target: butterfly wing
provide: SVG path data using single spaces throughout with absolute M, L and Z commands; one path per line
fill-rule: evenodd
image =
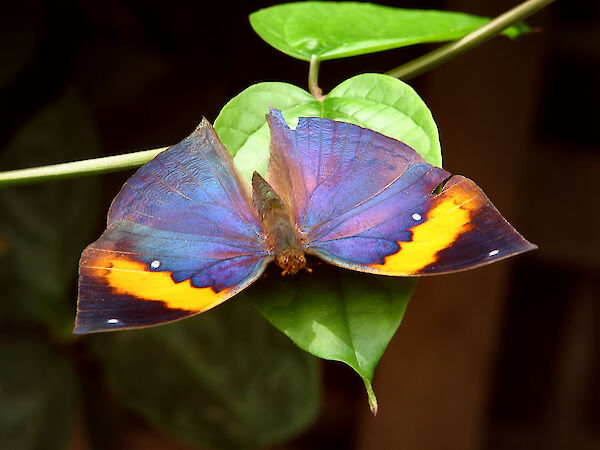
M 475 183 L 461 176 L 452 176 L 446 171 L 426 163 L 413 149 L 398 141 L 352 124 L 317 118 L 301 118 L 295 130 L 291 130 L 277 111 L 271 111 L 269 118 L 272 133 L 271 156 L 273 162 L 267 174 L 269 181 L 281 191 L 304 237 L 305 251 L 338 266 L 373 273 L 402 276 L 436 274 L 468 269 L 535 248 L 528 242 L 505 220 Z
M 177 145 L 161 153 L 127 181 L 111 205 L 107 229 L 100 238 L 84 251 L 80 261 L 79 294 L 75 333 L 82 333 L 148 326 L 175 320 L 209 309 L 234 295 L 260 276 L 271 257 L 266 251 L 260 223 L 251 205 L 247 184 L 239 176 L 227 151 L 220 142 L 211 125 L 205 119 L 192 135 Z
M 272 109 L 267 117 L 271 132 L 270 156 L 267 180 L 287 204 L 297 223 L 302 229 L 311 229 L 339 212 L 350 208 L 364 198 L 381 190 L 412 165 L 425 162 L 421 156 L 404 143 L 352 124 L 325 119 L 301 117 L 295 130 L 290 129 L 279 111 Z

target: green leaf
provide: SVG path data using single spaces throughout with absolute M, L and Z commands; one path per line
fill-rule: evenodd
M 71 336 L 75 303 L 73 292 L 77 276 L 77 264 L 81 251 L 92 238 L 99 212 L 95 200 L 99 198 L 99 179 L 89 178 L 50 183 L 39 186 L 24 186 L 0 190 L 0 272 L 11 274 L 9 282 L 12 286 L 3 288 L 4 292 L 11 291 L 10 295 L 3 297 L 0 309 L 0 318 L 4 321 L 18 317 L 20 321 L 25 318 L 46 324 L 53 330 L 67 338 Z M 98 151 L 98 142 L 92 117 L 79 96 L 70 91 L 37 115 L 19 131 L 0 157 L 0 168 L 33 166 L 52 161 L 87 158 Z
M 269 132 L 265 117 L 270 106 L 278 109 L 288 116 L 297 116 L 299 110 L 305 111 L 310 110 L 313 116 L 319 116 L 321 108 L 318 101 L 309 93 L 293 85 L 279 82 L 264 82 L 250 86 L 227 103 L 223 108 L 214 123 L 214 127 L 222 141 L 234 157 L 237 167 L 246 179 L 250 180 L 254 169 L 264 174 L 268 165 L 269 153 Z
M 69 361 L 52 347 L 41 340 L 3 335 L 0 346 L 0 448 L 15 450 L 56 450 L 68 448 L 74 421 L 77 399 L 78 381 L 75 373 Z
M 348 79 L 333 89 L 321 103 L 307 92 L 291 84 L 267 82 L 256 84 L 243 91 L 226 104 L 215 121 L 214 126 L 222 141 L 233 155 L 237 167 L 246 179 L 250 180 L 254 171 L 264 174 L 268 165 L 269 151 L 269 131 L 265 117 L 270 106 L 281 110 L 291 127 L 295 127 L 298 118 L 304 116 L 322 117 L 350 122 L 376 131 L 404 142 L 414 148 L 431 164 L 441 165 L 441 151 L 437 128 L 430 111 L 420 97 L 408 84 L 389 76 L 378 74 L 362 74 Z
M 416 278 L 397 278 L 354 273 L 323 264 L 315 267 L 312 274 L 299 274 L 293 277 L 266 277 L 248 291 L 248 295 L 255 306 L 269 321 L 288 336 L 301 348 L 321 358 L 344 362 L 349 365 L 362 377 L 369 394 L 369 401 L 374 414 L 378 408 L 371 386 L 374 370 L 385 349 L 399 326 L 416 283 Z
M 375 366 L 400 323 L 415 283 L 414 279 L 390 278 L 355 273 L 319 264 L 311 275 L 301 274 L 283 279 L 279 277 L 269 277 L 248 290 L 248 296 L 263 315 L 302 348 L 319 357 L 344 362 L 351 366 L 364 380 L 372 410 L 376 411 L 377 406 L 371 383 Z M 215 127 L 222 140 L 234 157 L 236 165 L 248 180 L 254 170 L 265 173 L 269 155 L 269 132 L 265 117 L 270 105 L 281 110 L 291 127 L 295 127 L 299 116 L 316 116 L 345 121 L 369 128 L 403 141 L 412 146 L 432 164 L 441 164 L 441 154 L 437 128 L 428 108 L 411 87 L 392 77 L 375 74 L 362 74 L 345 81 L 331 91 L 322 103 L 308 93 L 292 85 L 281 83 L 261 83 L 250 87 L 231 100 L 223 109 L 215 122 Z
M 393 138 L 400 140 L 413 148 L 431 164 L 441 166 L 441 149 L 437 127 L 429 109 L 411 86 L 397 79 L 386 75 L 376 74 L 361 74 L 353 77 L 343 82 L 332 90 L 327 96 L 323 103 L 324 112 L 323 117 L 350 122 L 376 131 Z
M 282 52 L 299 59 L 309 61 L 314 57 L 318 60 L 328 60 L 370 53 L 417 44 L 449 41 L 459 39 L 491 20 L 487 18 L 461 13 L 430 10 L 403 9 L 367 3 L 349 2 L 330 2 L 308 1 L 271 6 L 250 14 L 250 23 L 258 35 L 269 44 Z M 529 31 L 528 27 L 524 25 L 509 27 L 504 34 L 512 38 Z
M 108 372 L 110 383 L 127 405 L 174 436 L 197 445 L 224 447 L 266 446 L 289 438 L 310 424 L 317 411 L 319 394 L 318 375 L 314 359 L 298 349 L 260 317 L 247 303 L 237 297 L 207 314 L 166 326 L 92 337 Z

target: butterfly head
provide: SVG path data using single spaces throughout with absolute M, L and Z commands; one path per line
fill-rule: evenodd
M 302 269 L 310 270 L 306 266 L 306 258 L 303 251 L 299 249 L 294 248 L 290 248 L 283 251 L 277 255 L 275 259 L 277 264 L 283 269 L 282 275 L 290 274 L 294 275 L 295 274 Z

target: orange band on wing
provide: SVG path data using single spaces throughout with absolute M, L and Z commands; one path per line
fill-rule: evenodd
M 438 252 L 450 246 L 462 234 L 470 230 L 471 226 L 469 222 L 473 211 L 481 207 L 481 200 L 478 196 L 478 192 L 468 189 L 469 185 L 460 183 L 445 191 L 437 198 L 432 208 L 426 215 L 426 220 L 409 230 L 413 232 L 412 240 L 408 242 L 398 242 L 400 249 L 397 253 L 387 256 L 384 264 L 376 264 L 371 266 L 384 274 L 403 275 L 417 274 L 420 270 L 436 261 Z
M 156 272 L 148 271 L 145 264 L 122 256 L 118 256 L 113 253 L 104 253 L 94 255 L 85 262 L 85 267 L 92 270 L 93 274 L 103 278 L 117 293 L 126 294 L 145 300 L 158 301 L 164 302 L 165 306 L 172 309 L 181 309 L 196 312 L 205 311 L 217 305 L 231 296 L 227 294 L 231 289 L 222 290 L 216 294 L 211 287 L 197 288 L 192 285 L 189 279 L 179 283 L 173 281 L 169 272 Z

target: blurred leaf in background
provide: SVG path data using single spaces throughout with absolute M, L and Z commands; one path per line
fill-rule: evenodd
M 8 339 L 4 336 L 0 342 L 0 448 L 8 450 L 59 449 L 66 448 L 71 438 L 77 404 L 78 380 L 70 360 L 59 348 L 39 338 L 33 337 L 13 336 Z
M 314 358 L 295 346 L 260 316 L 240 295 L 207 313 L 173 324 L 141 330 L 92 336 L 94 347 L 107 371 L 109 382 L 126 406 L 136 411 L 160 428 L 181 439 L 194 444 L 230 448 L 268 445 L 290 439 L 313 422 L 318 410 L 320 389 L 319 373 Z
M 8 274 L 9 293 L 0 304 L 0 321 L 10 321 L 17 316 L 26 316 L 46 325 L 55 332 L 66 337 L 70 336 L 76 298 L 74 289 L 80 252 L 93 237 L 98 217 L 99 193 L 99 178 L 90 177 L 84 179 L 52 182 L 41 185 L 12 188 L 0 190 L 0 240 L 4 250 L 0 252 L 0 273 Z M 55 162 L 81 159 L 95 155 L 98 151 L 98 140 L 91 115 L 76 92 L 69 91 L 37 115 L 19 131 L 0 156 L 0 168 L 5 169 L 31 166 Z
M 70 341 L 76 295 L 74 288 L 77 277 L 77 263 L 81 249 L 92 237 L 97 219 L 99 178 L 90 178 L 0 190 L 0 282 L 3 288 L 0 309 L 0 449 L 65 449 L 71 438 L 78 394 L 78 377 L 69 356 L 70 348 L 59 341 Z M 4 169 L 89 157 L 97 152 L 98 142 L 92 117 L 77 93 L 70 90 L 38 114 L 18 132 L 0 156 L 0 167 Z

